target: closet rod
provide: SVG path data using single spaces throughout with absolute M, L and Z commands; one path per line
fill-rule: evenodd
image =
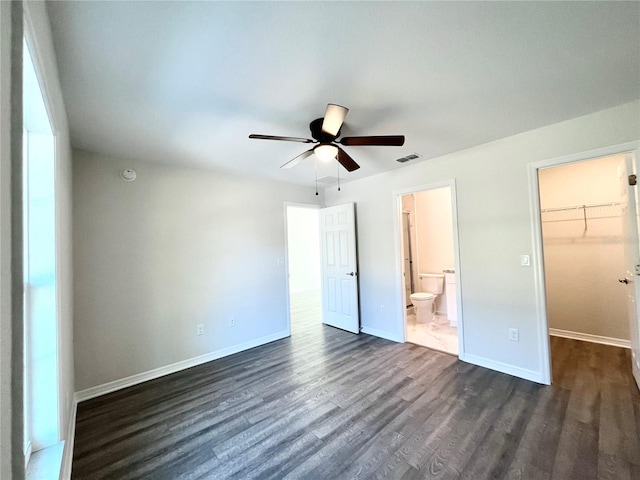
M 541 212 L 542 213 L 561 211 L 577 210 L 581 209 L 590 208 L 604 207 L 617 206 L 622 205 L 618 202 L 614 202 L 612 203 L 590 204 L 572 206 L 570 207 L 562 207 L 556 208 L 542 209 Z

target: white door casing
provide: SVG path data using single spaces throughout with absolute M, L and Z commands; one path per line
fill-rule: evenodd
M 533 251 L 532 264 L 534 276 L 536 305 L 536 315 L 538 319 L 538 336 L 540 367 L 538 382 L 548 385 L 552 383 L 551 372 L 551 356 L 548 321 L 546 313 L 545 277 L 543 261 L 542 234 L 539 187 L 538 174 L 539 169 L 557 166 L 602 157 L 624 154 L 638 149 L 640 145 L 639 141 L 633 141 L 622 144 L 614 145 L 576 153 L 531 163 L 527 165 L 529 181 L 530 212 L 531 220 Z
M 413 292 L 412 285 L 413 272 L 411 266 L 412 257 L 411 259 L 410 224 L 410 213 L 403 212 L 402 217 L 403 215 L 403 244 L 404 266 L 405 299 L 405 306 L 408 307 L 412 305 L 410 296 Z
M 357 334 L 360 332 L 357 266 L 355 220 L 355 208 L 353 202 L 347 204 L 325 208 L 320 211 L 320 226 L 322 253 L 322 283 L 323 323 Z
M 640 331 L 638 304 L 640 297 L 640 283 L 638 276 L 640 272 L 640 250 L 639 237 L 638 186 L 629 185 L 629 176 L 638 173 L 635 155 L 627 153 L 618 166 L 618 172 L 620 188 L 620 199 L 622 211 L 623 233 L 623 241 L 625 256 L 626 271 L 620 274 L 624 274 L 619 280 L 627 290 L 628 306 L 628 314 L 630 325 L 630 338 L 632 358 L 632 372 L 640 389 Z

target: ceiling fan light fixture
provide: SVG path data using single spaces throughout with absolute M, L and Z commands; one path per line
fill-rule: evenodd
M 333 160 L 337 157 L 338 153 L 338 149 L 336 146 L 329 144 L 320 144 L 314 148 L 314 152 L 318 159 L 322 161 L 329 161 Z
M 337 136 L 343 124 L 345 117 L 349 110 L 349 109 L 340 105 L 332 104 L 328 104 L 322 124 L 322 131 L 327 134 L 334 136 Z

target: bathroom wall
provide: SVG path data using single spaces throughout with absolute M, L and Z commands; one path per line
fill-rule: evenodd
M 409 213 L 410 226 L 409 231 L 411 246 L 411 259 L 413 267 L 413 279 L 414 291 L 418 291 L 419 287 L 419 262 L 417 254 L 418 245 L 416 223 L 415 199 L 414 194 L 408 194 L 401 197 L 403 213 Z M 407 233 L 403 228 L 402 235 L 406 235 Z
M 550 328 L 618 339 L 629 340 L 626 290 L 618 281 L 626 272 L 622 239 L 622 220 L 620 207 L 604 207 L 586 210 L 588 217 L 586 231 L 582 210 L 542 213 L 542 220 L 548 321 Z M 554 208 L 586 204 L 615 203 L 620 201 L 620 191 L 617 169 L 622 157 L 612 157 L 539 170 L 541 209 Z
M 418 273 L 443 273 L 443 269 L 454 267 L 454 250 L 451 196 L 451 191 L 449 187 L 445 187 L 425 191 L 414 194 L 416 206 L 415 207 L 418 267 Z M 446 293 L 437 298 L 436 311 L 442 314 L 446 314 Z

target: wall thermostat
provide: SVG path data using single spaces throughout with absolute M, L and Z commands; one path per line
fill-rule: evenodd
M 130 182 L 135 180 L 136 178 L 136 172 L 132 169 L 123 169 L 120 174 L 122 179 L 123 179 Z

